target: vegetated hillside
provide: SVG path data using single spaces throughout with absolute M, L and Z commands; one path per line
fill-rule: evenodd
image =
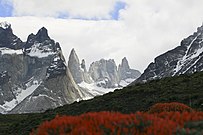
M 24 135 L 28 134 L 32 129 L 37 127 L 41 122 L 45 120 L 49 120 L 54 118 L 56 114 L 63 115 L 77 115 L 88 112 L 109 111 L 118 111 L 122 113 L 133 113 L 137 111 L 148 111 L 149 107 L 156 103 L 165 102 L 174 102 L 174 101 L 183 103 L 195 109 L 203 111 L 203 72 L 199 72 L 191 75 L 182 75 L 168 78 L 164 78 L 160 80 L 155 80 L 148 82 L 144 84 L 137 84 L 134 86 L 130 86 L 125 88 L 121 90 L 115 90 L 115 92 L 109 93 L 103 96 L 96 97 L 93 99 L 86 101 L 77 102 L 70 105 L 66 105 L 53 110 L 49 110 L 44 113 L 38 114 L 13 115 L 0 116 L 0 133 L 6 134 L 10 134 L 14 135 L 17 134 Z

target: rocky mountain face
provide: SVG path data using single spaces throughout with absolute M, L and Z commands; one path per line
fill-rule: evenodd
M 26 42 L 24 43 L 16 36 L 12 32 L 11 25 L 6 23 L 1 23 L 0 26 L 0 109 L 1 113 L 5 113 L 9 111 L 12 113 L 18 113 L 41 112 L 45 110 L 50 108 L 54 108 L 62 105 L 71 103 L 77 100 L 82 100 L 85 95 L 90 95 L 92 94 L 85 91 L 87 90 L 79 88 L 77 84 L 74 81 L 69 69 L 66 65 L 65 60 L 63 57 L 60 45 L 49 37 L 48 33 L 46 28 L 41 28 L 36 35 L 34 34 L 30 34 Z
M 72 49 L 69 57 L 68 66 L 73 77 L 73 79 L 74 79 L 76 83 L 86 82 L 87 83 L 91 83 L 93 82 L 87 71 L 85 63 L 85 60 L 83 59 L 81 64 L 79 60 L 79 59 L 74 49 Z
M 119 82 L 119 78 L 116 64 L 114 60 L 113 59 L 107 60 L 101 59 L 101 60 L 94 62 L 90 65 L 89 72 L 89 73 L 92 78 L 97 84 L 97 86 L 106 88 L 110 88 L 114 87 L 112 88 L 118 87 Z
M 155 58 L 154 62 L 150 63 L 149 65 L 144 72 L 133 84 L 139 82 L 143 82 L 154 79 L 159 79 L 165 77 L 173 76 L 182 74 L 195 73 L 193 72 L 203 71 L 203 26 L 197 28 L 197 31 L 193 33 L 193 34 L 186 38 L 181 41 L 180 46 L 177 47 Z
M 23 44 L 23 42 L 15 35 L 14 35 L 10 24 L 5 22 L 1 22 L 3 23 L 0 23 L 0 48 L 10 48 L 15 50 L 20 49 L 22 48 Z
M 35 34 L 31 33 L 28 37 L 26 42 L 23 41 L 15 35 L 14 35 L 10 24 L 4 22 L 0 24 L 0 113 L 25 113 L 42 112 L 48 109 L 72 103 L 76 101 L 89 99 L 108 92 L 106 89 L 110 88 L 113 90 L 119 87 L 126 86 L 127 81 L 129 78 L 135 80 L 140 74 L 138 71 L 130 69 L 127 59 L 125 57 L 118 69 L 114 60 L 106 60 L 102 59 L 99 61 L 93 62 L 87 71 L 85 61 L 84 59 L 80 62 L 78 57 L 74 49 L 71 52 L 68 63 L 68 67 L 61 50 L 60 44 L 49 37 L 47 29 L 43 27 Z
M 79 59 L 74 49 L 73 49 L 70 54 L 69 59 L 68 66 L 74 79 L 77 84 L 86 83 L 86 86 L 82 85 L 81 87 L 85 87 L 89 84 L 95 83 L 94 84 L 97 86 L 92 89 L 100 89 L 96 87 L 105 88 L 116 88 L 125 86 L 130 83 L 134 80 L 138 78 L 141 74 L 139 71 L 131 69 L 126 58 L 123 58 L 122 62 L 123 63 L 119 65 L 119 69 L 117 66 L 114 60 L 112 59 L 107 60 L 103 59 L 100 60 L 92 63 L 89 68 L 88 72 L 85 64 L 85 60 L 83 59 L 81 65 Z
M 137 70 L 131 69 L 129 65 L 126 57 L 125 56 L 122 60 L 122 61 L 121 65 L 120 63 L 118 69 L 118 73 L 120 81 L 123 81 L 127 83 L 128 84 L 129 84 L 133 81 L 139 77 L 140 77 L 141 73 Z M 123 85 L 120 83 L 121 84 L 119 85 L 125 86 L 125 84 Z

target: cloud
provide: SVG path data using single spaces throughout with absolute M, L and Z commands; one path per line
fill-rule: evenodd
M 84 16 L 88 18 L 95 16 L 103 18 L 110 18 L 109 13 L 115 5 L 114 6 L 116 0 L 86 0 L 79 3 L 79 0 L 71 1 L 67 0 L 62 4 L 60 0 L 56 2 L 51 0 L 45 4 L 41 1 L 36 0 L 34 6 L 29 6 L 24 9 L 20 9 L 22 5 L 20 5 L 15 6 L 15 12 L 18 17 L 0 18 L 0 21 L 6 20 L 11 23 L 15 33 L 25 41 L 27 37 L 31 32 L 36 33 L 40 28 L 44 26 L 48 29 L 50 36 L 56 41 L 60 42 L 64 53 L 67 59 L 72 48 L 74 47 L 80 58 L 87 59 L 87 64 L 105 57 L 107 59 L 111 58 L 115 59 L 117 63 L 120 63 L 122 58 L 125 57 L 129 60 L 130 66 L 141 71 L 145 69 L 149 63 L 153 61 L 155 57 L 179 45 L 180 41 L 196 31 L 196 28 L 202 24 L 203 20 L 203 7 L 202 9 L 203 1 L 201 0 L 133 0 L 119 0 L 125 3 L 125 9 L 121 8 L 123 10 L 118 10 L 118 20 L 100 20 L 68 19 L 64 19 L 54 18 L 53 15 L 56 16 L 60 8 L 65 9 L 65 4 L 68 4 L 68 12 L 69 16 Z M 43 16 L 31 17 L 21 17 L 21 15 L 29 13 L 33 13 L 35 10 L 40 16 L 41 12 Z M 14 0 L 14 1 L 25 2 L 22 6 L 27 6 L 31 0 L 27 2 L 22 0 Z M 85 8 L 94 6 L 89 10 Z M 44 6 L 38 8 L 39 4 Z M 101 7 L 99 10 L 94 7 Z M 44 17 L 44 16 L 49 16 L 48 13 L 52 17 Z M 65 14 L 61 14 L 61 16 L 66 16 Z M 105 9 L 104 11 L 100 9 Z
M 140 53 L 135 50 L 134 52 L 140 55 L 134 54 L 138 57 L 134 57 L 134 61 L 139 61 L 139 66 L 143 64 L 142 69 L 147 67 L 146 63 L 152 62 L 155 57 L 179 45 L 180 41 L 190 35 L 195 32 L 197 27 L 201 25 L 203 21 L 203 7 L 202 9 L 203 1 L 201 0 L 193 0 L 195 1 L 187 0 L 152 0 L 154 1 L 148 0 L 126 0 L 127 5 L 127 10 L 122 10 L 120 13 L 120 19 L 124 21 L 127 26 L 129 32 L 136 37 L 136 44 L 133 45 L 138 47 L 135 48 L 139 50 L 143 53 Z M 141 60 L 138 59 L 143 59 Z
M 75 48 L 78 54 L 81 59 L 83 58 L 87 60 L 88 66 L 91 62 L 99 60 L 102 58 L 107 58 L 105 59 L 114 58 L 119 64 L 122 58 L 126 56 L 125 54 L 125 47 L 129 48 L 130 42 L 133 40 L 129 39 L 132 37 L 128 34 L 126 34 L 125 28 L 126 26 L 121 22 L 117 21 L 101 20 L 103 21 L 77 20 L 71 19 L 69 20 L 52 18 L 46 17 L 48 18 L 40 17 L 42 18 L 36 17 L 10 17 L 8 18 L 0 18 L 0 21 L 7 21 L 12 24 L 13 32 L 17 35 L 24 41 L 26 41 L 27 37 L 31 32 L 36 33 L 40 28 L 44 26 L 48 29 L 50 37 L 57 41 L 61 44 L 64 54 L 67 60 L 69 55 L 72 48 Z M 121 54 L 117 52 L 123 53 Z
M 56 0 L 13 0 L 13 8 L 14 6 L 13 15 L 16 16 L 38 16 L 42 17 L 43 16 L 56 17 L 73 18 L 97 19 L 109 19 L 111 18 L 110 11 L 111 13 L 114 9 L 114 5 L 120 0 Z

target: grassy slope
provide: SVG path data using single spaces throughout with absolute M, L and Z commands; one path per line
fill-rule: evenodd
M 191 75 L 182 75 L 178 77 L 165 78 L 160 80 L 154 80 L 149 82 L 145 84 L 138 84 L 134 86 L 127 87 L 121 90 L 117 90 L 113 93 L 109 93 L 103 96 L 97 97 L 91 100 L 86 101 L 82 101 L 78 103 L 74 103 L 70 105 L 66 105 L 53 110 L 50 110 L 44 113 L 40 114 L 13 115 L 0 115 L 0 133 L 6 134 L 10 134 L 14 135 L 16 134 L 20 135 L 29 134 L 30 130 L 34 128 L 44 120 L 49 120 L 55 117 L 56 114 L 65 115 L 76 115 L 81 114 L 86 112 L 97 111 L 118 111 L 124 113 L 132 113 L 138 111 L 147 111 L 151 105 L 160 102 L 171 102 L 175 101 L 183 103 L 188 105 L 199 110 L 203 110 L 203 72 L 202 72 Z

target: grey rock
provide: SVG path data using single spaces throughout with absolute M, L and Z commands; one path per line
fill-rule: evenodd
M 118 86 L 119 82 L 119 78 L 116 64 L 114 60 L 113 59 L 107 60 L 102 59 L 99 61 L 94 62 L 90 65 L 89 72 L 89 73 L 92 78 L 97 84 L 97 86 L 107 88 L 114 88 Z
M 41 112 L 51 108 L 53 108 L 76 101 L 82 100 L 85 95 L 92 95 L 86 90 L 78 87 L 74 81 L 72 76 L 67 66 L 61 50 L 60 45 L 48 36 L 47 28 L 43 28 L 39 30 L 37 34 L 30 34 L 27 40 L 24 44 L 22 48 L 18 49 L 10 47 L 13 43 L 12 40 L 20 39 L 16 37 L 12 39 L 12 30 L 9 25 L 6 29 L 0 28 L 0 37 L 1 37 L 2 32 L 6 39 L 11 41 L 5 43 L 4 46 L 0 46 L 1 51 L 0 58 L 0 109 L 2 113 L 10 112 L 8 113 L 26 113 Z M 1 47 L 5 47 L 10 48 L 9 53 L 4 53 L 4 48 L 2 51 Z M 11 53 L 14 49 L 14 53 Z M 18 53 L 15 52 L 16 50 Z
M 42 112 L 48 109 L 53 108 L 64 105 L 64 104 L 68 104 L 72 103 L 77 100 L 82 100 L 82 94 L 72 78 L 72 77 L 68 69 L 66 69 L 66 74 L 60 75 L 58 75 L 53 78 L 49 78 L 41 83 L 37 89 L 29 96 L 14 108 L 10 113 L 25 113 L 38 112 Z
M 141 73 L 137 70 L 131 69 L 129 65 L 126 57 L 125 56 L 122 60 L 122 62 L 119 66 L 118 69 L 119 79 L 121 80 L 125 80 L 130 78 L 131 79 L 138 79 L 136 78 L 140 77 Z
M 10 24 L 6 22 L 1 22 L 0 25 L 0 47 L 4 47 L 8 48 L 15 49 L 15 50 L 20 49 L 22 48 L 24 43 L 15 35 L 14 35 Z
M 117 70 L 117 66 L 114 60 L 113 59 L 107 60 L 102 59 L 98 61 L 92 63 L 89 68 L 88 73 L 86 67 L 85 60 L 83 59 L 81 65 L 79 59 L 74 49 L 72 49 L 69 59 L 68 66 L 73 77 L 76 83 L 80 85 L 83 81 L 84 82 L 88 84 L 95 83 L 98 87 L 109 88 L 116 88 L 125 86 L 130 83 L 134 80 L 138 78 L 141 74 L 138 70 L 131 69 L 126 58 L 123 58 L 122 63 L 120 64 L 118 69 Z M 97 89 L 100 89 L 98 88 L 94 87 Z M 123 83 L 120 82 L 122 81 Z M 122 85 L 119 84 L 121 83 Z M 84 85 L 83 83 L 82 86 Z
M 92 80 L 88 73 L 87 72 L 85 62 L 85 61 L 83 58 L 81 65 L 79 59 L 74 49 L 72 49 L 69 57 L 68 66 L 75 82 L 78 84 L 82 82 L 91 83 L 92 81 Z
M 85 61 L 86 60 L 82 59 L 81 68 L 83 71 L 83 72 L 87 72 Z
M 196 30 L 198 31 L 193 33 L 193 34 L 186 38 L 181 41 L 180 46 L 177 47 L 155 58 L 154 62 L 150 63 L 148 67 L 147 67 L 142 75 L 136 81 L 132 83 L 132 85 L 139 82 L 145 82 L 149 80 L 157 79 L 183 74 L 188 74 L 196 72 L 203 71 L 203 25 Z

